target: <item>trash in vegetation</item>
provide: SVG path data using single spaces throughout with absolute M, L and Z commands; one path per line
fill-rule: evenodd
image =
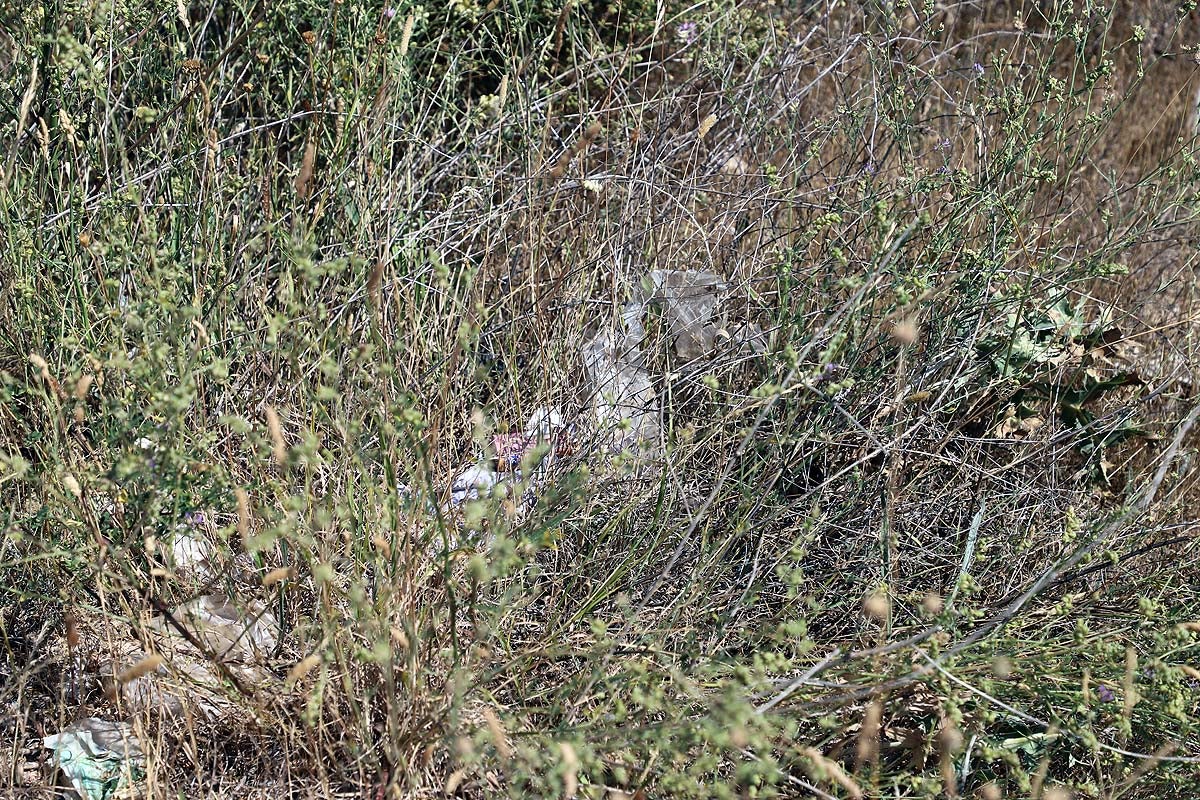
M 499 434 L 491 438 L 492 451 L 488 456 L 464 468 L 456 475 L 451 484 L 451 506 L 459 506 L 466 502 L 490 497 L 500 483 L 521 482 L 532 483 L 541 479 L 550 465 L 573 452 L 570 428 L 558 408 L 540 407 L 532 413 L 522 433 Z M 535 487 L 527 485 L 526 489 L 532 491 Z
M 172 610 L 172 616 L 193 634 L 220 659 L 251 660 L 264 658 L 276 647 L 278 640 L 278 624 L 272 614 L 256 603 L 250 603 L 245 612 L 222 595 L 214 594 L 199 597 Z
M 482 461 L 464 468 L 456 475 L 451 484 L 451 504 L 457 506 L 469 501 L 477 500 L 490 496 L 492 489 L 500 482 L 500 477 L 490 465 Z
M 111 697 L 122 699 L 129 710 L 136 712 L 150 710 L 169 716 L 182 716 L 189 710 L 211 719 L 233 710 L 230 704 L 230 690 L 226 685 L 231 675 L 243 689 L 252 691 L 271 683 L 273 676 L 261 663 L 278 642 L 278 626 L 274 616 L 257 604 L 250 604 L 244 611 L 221 595 L 204 595 L 174 609 L 170 616 L 209 651 L 203 654 L 164 617 L 152 621 L 151 630 L 155 634 L 152 654 L 134 644 L 128 647 L 116 661 L 102 668 L 102 678 Z
M 179 718 L 193 715 L 212 720 L 238 711 L 239 707 L 227 684 L 226 673 L 236 678 L 242 688 L 253 691 L 270 685 L 273 676 L 263 667 L 255 664 L 221 663 L 224 671 L 202 656 L 181 637 L 176 636 L 162 643 L 169 658 L 157 661 L 149 671 L 139 672 L 138 665 L 156 660 L 137 647 L 130 647 L 119 660 L 102 668 L 101 677 L 110 698 L 120 698 L 126 710 L 135 714 L 150 712 L 169 718 Z
M 190 511 L 170 537 L 163 576 L 193 583 L 200 595 L 151 621 L 144 642 L 128 641 L 101 670 L 107 692 L 129 712 L 214 719 L 239 712 L 239 694 L 282 684 L 264 665 L 279 642 L 279 624 L 260 602 L 235 603 L 223 594 L 208 594 L 219 575 L 225 586 L 262 586 L 260 571 L 252 564 L 238 572 L 237 559 L 224 561 L 212 543 L 217 532 L 210 512 Z M 721 309 L 730 288 L 717 273 L 699 270 L 654 270 L 634 289 L 617 322 L 601 328 L 580 350 L 591 391 L 593 419 L 586 439 L 608 453 L 627 453 L 643 459 L 661 454 L 660 403 L 647 365 L 644 318 L 648 304 L 659 304 L 666 333 L 678 358 L 693 360 L 718 351 L 766 352 L 768 335 L 751 322 L 728 326 Z M 487 517 L 463 504 L 496 497 L 510 515 L 529 511 L 555 468 L 576 453 L 581 431 L 557 407 L 537 407 L 521 430 L 491 436 L 488 449 L 456 474 L 450 485 L 450 509 L 458 509 L 462 528 L 476 526 Z M 125 724 L 85 719 L 44 742 L 84 800 L 115 798 L 142 777 L 142 753 Z M 429 513 L 438 513 L 436 506 L 401 484 L 396 489 L 404 502 L 421 502 Z M 154 442 L 139 440 L 138 447 L 154 453 Z
M 581 348 L 581 354 L 584 366 L 593 387 L 593 409 L 601 440 L 615 450 L 656 450 L 659 438 L 658 401 L 647 370 L 641 344 L 645 334 L 639 318 L 626 313 L 624 323 L 627 333 L 614 329 L 603 329 Z M 638 302 L 635 313 L 640 316 L 642 305 Z
M 750 322 L 741 323 L 728 330 L 719 311 L 728 294 L 728 285 L 716 273 L 699 270 L 654 270 L 633 292 L 633 299 L 622 308 L 621 324 L 603 328 L 581 348 L 581 356 L 593 389 L 593 409 L 601 435 L 617 450 L 640 449 L 644 455 L 657 451 L 659 407 L 642 348 L 645 332 L 642 319 L 646 306 L 652 302 L 661 302 L 668 334 L 673 337 L 673 347 L 678 357 L 690 360 L 706 355 L 728 343 L 740 351 L 759 356 L 768 349 L 768 337 L 760 327 Z
M 570 428 L 557 408 L 541 407 L 532 413 L 523 433 L 511 433 L 494 436 L 492 442 L 497 471 L 520 474 L 523 469 L 533 474 L 573 452 Z
M 115 700 L 119 697 L 123 700 L 126 710 L 136 713 L 153 710 L 167 717 L 182 717 L 188 695 L 181 687 L 173 685 L 170 671 L 161 658 L 156 659 L 149 670 L 142 671 L 139 666 L 153 661 L 141 648 L 130 646 L 119 660 L 103 665 L 100 670 L 101 682 L 110 698 Z
M 182 526 L 176 532 L 172 544 L 171 553 L 172 561 L 171 565 L 176 575 L 186 578 L 194 578 L 202 582 L 210 580 L 215 574 L 212 561 L 212 548 L 199 532 L 187 529 Z
M 175 537 L 172 547 L 172 554 L 176 570 L 185 570 L 203 565 L 206 569 L 209 555 L 209 549 L 206 543 L 198 536 L 188 531 L 180 531 Z
M 758 324 L 751 322 L 736 324 L 728 330 L 729 339 L 741 352 L 756 356 L 760 356 L 766 353 L 769 348 L 769 335 Z
M 529 439 L 522 433 L 511 433 L 494 436 L 492 440 L 493 449 L 496 456 L 496 464 L 498 472 L 511 472 L 518 469 L 526 453 L 530 448 Z
M 524 434 L 528 439 L 554 441 L 557 448 L 559 438 L 566 444 L 565 434 L 570 429 L 559 409 L 552 407 L 538 407 L 530 416 L 525 428 Z
M 719 349 L 731 348 L 735 352 L 757 356 L 767 352 L 769 343 L 767 334 L 756 324 L 750 321 L 727 326 L 724 314 L 720 313 L 721 306 L 728 297 L 728 285 L 717 274 L 706 271 L 679 270 L 658 270 L 650 272 L 649 283 L 654 288 L 647 301 L 661 301 L 669 334 L 674 337 L 673 345 L 676 353 L 681 359 L 692 360 L 707 355 Z
M 54 762 L 69 781 L 75 792 L 84 800 L 113 800 L 140 796 L 138 785 L 144 775 L 144 754 L 129 724 L 90 717 L 73 723 L 59 733 L 43 738 L 44 746 L 53 751 Z
M 674 339 L 674 347 L 679 357 L 691 360 L 702 356 L 715 348 L 721 327 L 712 323 L 714 313 L 728 292 L 728 285 L 714 273 L 706 271 L 684 270 L 653 270 L 649 276 L 654 288 L 652 299 L 663 299 L 663 316 Z
M 654 270 L 633 290 L 616 323 L 601 327 L 579 350 L 592 392 L 591 407 L 598 444 L 608 453 L 629 453 L 645 459 L 661 452 L 658 400 L 642 345 L 647 335 L 643 320 L 648 304 L 659 303 L 676 355 L 689 361 L 719 350 L 761 355 L 768 350 L 768 335 L 751 321 L 727 327 L 720 308 L 728 296 L 729 285 L 715 272 L 699 270 Z M 523 431 L 491 436 L 490 449 L 459 470 L 450 482 L 450 509 L 499 495 L 511 499 L 510 487 L 522 493 L 516 509 L 529 509 L 551 465 L 575 452 L 576 431 L 557 408 L 540 407 L 530 417 Z M 409 488 L 402 484 L 397 488 L 402 497 L 412 497 Z
M 227 579 L 235 577 L 228 569 L 229 565 L 212 543 L 217 535 L 217 528 L 211 512 L 192 510 L 184 514 L 182 520 L 175 526 L 166 549 L 166 565 L 169 569 L 165 572 L 165 576 L 191 584 L 196 588 L 212 585 L 218 574 Z

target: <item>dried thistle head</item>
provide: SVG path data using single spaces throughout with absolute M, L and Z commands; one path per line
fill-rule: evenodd
M 263 576 L 262 581 L 263 588 L 266 588 L 280 582 L 294 577 L 294 568 L 290 566 L 275 568 Z
M 881 590 L 876 590 L 865 597 L 863 601 L 862 607 L 864 615 L 871 619 L 881 622 L 885 621 L 888 617 L 890 609 L 890 603 L 886 593 Z
M 890 333 L 893 340 L 902 346 L 910 346 L 916 343 L 919 338 L 919 329 L 915 321 L 910 318 L 897 321 L 892 328 Z
M 982 800 L 1002 800 L 1003 794 L 999 787 L 994 783 L 989 782 L 978 789 L 977 796 Z
M 1013 664 L 1010 658 L 1000 655 L 992 659 L 991 665 L 993 674 L 999 678 L 1008 678 L 1013 673 Z
M 121 672 L 117 677 L 117 685 L 124 685 L 159 670 L 163 663 L 162 657 L 157 654 L 150 654 L 145 657 Z
M 938 594 L 934 592 L 929 592 L 924 597 L 922 601 L 922 609 L 931 616 L 935 616 L 943 611 L 944 605 L 943 598 Z
M 953 721 L 945 717 L 937 737 L 939 756 L 939 771 L 942 779 L 944 796 L 952 798 L 958 797 L 958 781 L 954 765 L 954 754 L 963 748 L 963 736 Z
M 294 685 L 301 680 L 314 668 L 320 664 L 322 659 L 319 654 L 313 653 L 298 662 L 289 670 L 285 681 L 289 685 Z
M 511 760 L 513 752 L 506 732 L 497 714 L 490 707 L 486 707 L 481 711 L 488 727 L 491 737 L 499 755 L 505 760 Z
M 559 742 L 558 744 L 564 769 L 563 779 L 564 783 L 564 797 L 571 798 L 578 792 L 578 772 L 581 765 L 575 750 L 569 743 Z
M 237 526 L 240 538 L 244 544 L 248 543 L 250 527 L 250 503 L 248 493 L 242 488 L 238 487 L 234 491 L 237 503 Z
M 91 386 L 95 379 L 95 376 L 89 373 L 81 376 L 76 383 L 73 394 L 76 400 L 81 401 L 85 399 Z

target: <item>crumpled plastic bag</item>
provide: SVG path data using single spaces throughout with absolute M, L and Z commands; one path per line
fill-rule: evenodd
M 742 352 L 755 356 L 761 356 L 768 351 L 770 343 L 770 335 L 757 324 L 752 322 L 746 322 L 731 327 L 728 331 L 729 340 Z
M 188 578 L 194 578 L 202 582 L 210 581 L 215 575 L 212 557 L 212 547 L 199 532 L 181 528 L 176 530 L 171 547 L 171 564 L 177 576 Z
M 253 592 L 261 585 L 262 572 L 249 553 L 232 555 L 215 546 L 218 534 L 211 512 L 193 510 L 184 515 L 184 520 L 175 527 L 165 551 L 166 576 L 180 582 L 188 590 L 197 593 L 209 592 L 219 585 L 229 592 Z
M 453 506 L 458 506 L 469 501 L 477 500 L 490 496 L 493 489 L 500 481 L 500 475 L 487 463 L 481 461 L 461 469 L 452 480 L 451 484 L 450 501 Z
M 567 423 L 559 409 L 551 407 L 540 407 L 531 414 L 523 432 L 500 434 L 492 437 L 492 448 L 497 472 L 514 474 L 517 478 L 538 476 L 560 459 L 571 454 L 574 449 L 571 426 Z M 531 475 L 523 476 L 522 471 L 528 471 Z
M 682 358 L 693 359 L 710 352 L 716 345 L 721 326 L 712 322 L 718 307 L 724 300 L 728 292 L 728 285 L 714 272 L 693 270 L 655 270 L 650 272 L 650 281 L 654 289 L 652 297 L 663 300 L 663 312 L 669 333 L 673 336 L 676 353 Z
M 721 308 L 729 293 L 729 285 L 715 272 L 700 270 L 651 270 L 646 279 L 632 289 L 630 301 L 623 306 L 619 323 L 602 328 L 581 347 L 580 354 L 593 390 L 593 410 L 602 441 L 617 450 L 641 450 L 643 456 L 656 450 L 659 437 L 659 403 L 646 364 L 646 357 L 642 347 L 645 336 L 643 317 L 647 304 L 661 304 L 664 322 L 676 353 L 680 358 L 691 360 L 727 346 L 743 353 L 760 355 L 768 350 L 768 337 L 760 327 L 749 321 L 727 328 Z
M 129 724 L 92 717 L 79 720 L 58 733 L 43 738 L 44 746 L 53 751 L 54 762 L 70 782 L 73 789 L 83 800 L 114 800 L 141 796 L 139 784 L 144 776 L 144 753 Z
M 194 715 L 211 720 L 238 713 L 240 708 L 233 689 L 227 686 L 225 677 L 216 665 L 199 654 L 181 637 L 175 636 L 164 642 L 164 660 L 153 670 L 129 680 L 121 680 L 121 674 L 147 659 L 147 652 L 135 646 L 127 647 L 123 656 L 101 669 L 102 680 L 111 696 L 119 694 L 126 710 L 136 714 L 150 711 L 168 718 L 178 718 Z M 274 676 L 261 665 L 223 662 L 225 668 L 237 678 L 244 689 L 259 690 L 274 683 Z
M 132 644 L 113 662 L 102 668 L 102 676 L 110 694 L 121 697 L 128 709 L 135 712 L 149 710 L 175 717 L 190 711 L 210 719 L 235 711 L 225 674 L 209 656 L 200 652 L 163 617 L 153 621 L 151 628 L 155 633 L 154 650 L 163 660 L 153 668 L 145 671 L 134 670 L 135 665 L 145 664 L 148 656 L 145 650 Z M 214 594 L 199 597 L 172 610 L 172 616 L 200 642 L 245 689 L 254 690 L 272 684 L 273 676 L 262 664 L 278 642 L 279 630 L 276 618 L 255 601 L 241 608 L 222 595 Z
M 602 329 L 580 349 L 583 364 L 593 388 L 593 410 L 602 441 L 606 441 L 614 450 L 653 449 L 657 447 L 659 436 L 659 406 L 657 396 L 645 366 L 645 357 L 641 347 L 644 331 L 639 318 L 643 307 L 640 303 L 633 303 L 637 316 L 630 314 L 627 306 L 624 322 L 626 333 L 613 329 Z
M 647 301 L 662 302 L 663 315 L 677 355 L 688 361 L 711 353 L 719 348 L 744 355 L 757 356 L 764 354 L 769 349 L 769 337 L 760 326 L 752 322 L 729 324 L 720 306 L 728 299 L 729 285 L 714 272 L 695 270 L 656 270 L 649 273 L 648 286 L 641 287 Z
M 277 646 L 279 626 L 274 616 L 257 602 L 248 603 L 244 610 L 219 593 L 201 596 L 174 609 L 171 614 L 222 660 L 262 660 Z

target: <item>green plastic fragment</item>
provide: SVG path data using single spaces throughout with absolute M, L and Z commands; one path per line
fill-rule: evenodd
M 44 746 L 53 751 L 54 761 L 80 798 L 87 800 L 116 800 L 139 795 L 138 786 L 144 776 L 144 755 L 129 724 L 92 717 L 76 721 L 59 733 L 43 738 Z

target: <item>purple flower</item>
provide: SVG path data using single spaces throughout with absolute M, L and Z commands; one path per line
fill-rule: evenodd
M 690 44 L 696 41 L 699 35 L 699 31 L 698 24 L 694 21 L 687 21 L 679 25 L 677 29 L 677 34 L 681 40 L 686 43 Z
M 1108 703 L 1115 700 L 1115 693 L 1105 685 L 1098 685 L 1096 691 L 1096 695 L 1099 700 L 1104 703 Z
M 831 362 L 824 365 L 821 371 L 816 377 L 816 383 L 822 385 L 832 381 L 835 376 L 843 369 L 842 365 L 835 362 Z
M 388 7 L 385 12 L 386 18 L 390 19 L 394 18 L 397 12 L 394 7 Z
M 976 62 L 972 65 L 972 69 L 976 76 L 981 76 L 985 73 L 985 69 L 980 63 Z
M 184 520 L 186 524 L 192 527 L 197 527 L 205 524 L 206 520 L 205 514 L 201 511 L 190 511 L 185 514 Z

